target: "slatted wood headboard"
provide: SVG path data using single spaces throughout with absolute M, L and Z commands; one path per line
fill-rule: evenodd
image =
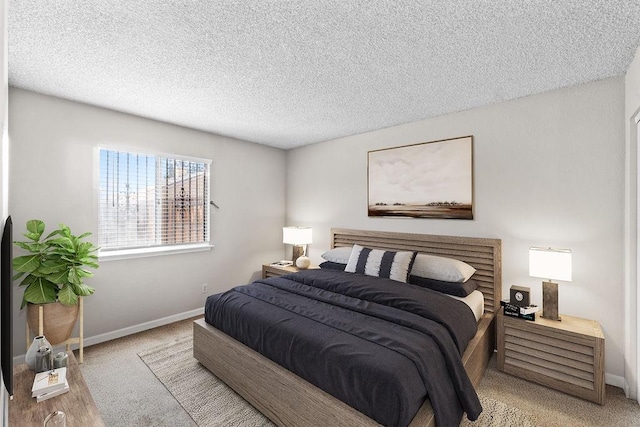
M 478 289 L 484 294 L 485 312 L 493 313 L 497 311 L 502 294 L 501 259 L 501 239 L 450 236 L 374 231 L 333 228 L 331 232 L 331 248 L 356 245 L 379 249 L 404 250 L 416 251 L 427 254 L 444 256 L 461 260 L 471 265 L 477 270 L 474 277 L 478 284 Z

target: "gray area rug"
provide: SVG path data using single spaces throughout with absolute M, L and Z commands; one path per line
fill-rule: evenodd
M 274 426 L 268 419 L 206 369 L 193 358 L 192 338 L 188 336 L 137 354 L 198 425 L 203 427 L 224 426 L 251 427 Z M 532 427 L 536 425 L 534 418 L 529 414 L 491 398 L 479 396 L 484 410 L 478 420 L 473 422 L 464 419 L 460 426 L 470 426 L 495 427 L 499 426 Z

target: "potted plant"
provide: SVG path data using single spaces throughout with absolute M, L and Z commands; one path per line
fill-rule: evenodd
M 40 220 L 29 220 L 26 224 L 27 232 L 22 235 L 29 240 L 13 242 L 18 246 L 27 251 L 28 255 L 13 258 L 14 280 L 23 279 L 18 286 L 25 287 L 21 309 L 27 306 L 27 320 L 31 329 L 38 332 L 38 305 L 44 305 L 44 335 L 53 346 L 68 340 L 78 317 L 78 297 L 92 295 L 95 289 L 83 283 L 84 279 L 94 275 L 86 268 L 98 268 L 96 252 L 98 248 L 91 243 L 82 239 L 92 234 L 87 232 L 79 236 L 72 235 L 68 226 L 60 224 L 58 229 L 42 238 L 45 230 L 45 223 Z

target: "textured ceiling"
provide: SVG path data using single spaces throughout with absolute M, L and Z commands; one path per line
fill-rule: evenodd
M 134 1 L 112 0 L 9 0 L 9 85 L 284 149 L 382 128 L 568 86 L 624 74 L 640 44 L 640 0 L 445 0 L 441 1 L 323 0 L 296 1 L 222 0 L 200 1 L 178 0 Z

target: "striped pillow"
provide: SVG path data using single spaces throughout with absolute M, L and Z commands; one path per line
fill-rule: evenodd
M 408 277 L 417 252 L 399 252 L 379 250 L 363 247 L 359 245 L 354 245 L 348 262 L 345 271 L 390 279 L 407 283 Z

